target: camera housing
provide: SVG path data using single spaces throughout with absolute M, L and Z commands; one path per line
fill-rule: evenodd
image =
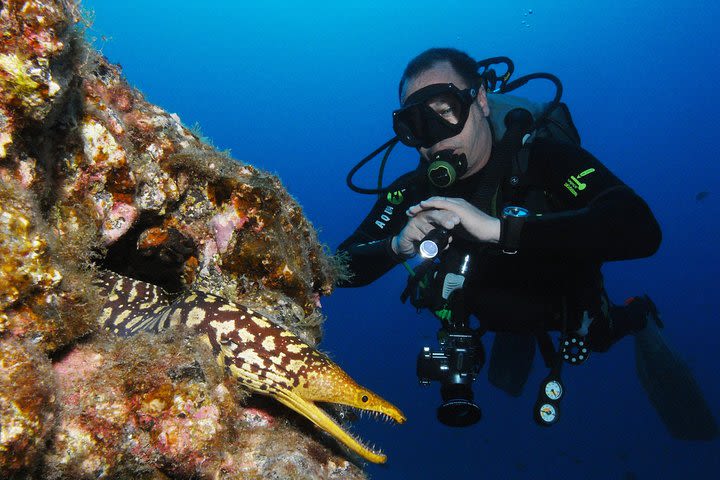
M 434 381 L 440 382 L 443 402 L 437 410 L 437 418 L 443 424 L 454 427 L 462 427 L 471 425 L 479 421 L 481 417 L 481 409 L 473 401 L 472 384 L 484 364 L 485 356 L 483 347 L 478 335 L 471 331 L 448 332 L 441 329 L 438 336 L 441 349 L 435 352 L 429 347 L 423 347 L 417 358 L 417 375 L 421 385 L 429 385 Z

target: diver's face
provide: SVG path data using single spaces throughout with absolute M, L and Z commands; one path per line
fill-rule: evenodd
M 442 140 L 428 148 L 419 148 L 420 155 L 426 162 L 436 152 L 449 149 L 457 154 L 464 153 L 468 161 L 468 170 L 462 178 L 466 177 L 480 170 L 487 164 L 490 154 L 492 143 L 492 137 L 486 117 L 490 115 L 485 90 L 481 88 L 475 100 L 471 106 L 468 118 L 463 129 L 458 135 Z M 470 87 L 452 67 L 449 62 L 441 62 L 409 79 L 404 86 L 401 101 L 404 102 L 406 98 L 420 89 L 432 84 L 451 83 L 462 90 Z M 444 105 L 437 105 L 440 109 Z M 431 103 L 431 108 L 436 108 Z

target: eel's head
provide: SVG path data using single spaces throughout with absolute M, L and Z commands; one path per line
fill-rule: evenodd
M 260 314 L 240 305 L 230 304 L 215 296 L 197 293 L 185 298 L 177 308 L 179 316 L 184 317 L 186 326 L 195 327 L 207 334 L 207 339 L 217 354 L 218 363 L 225 366 L 243 385 L 260 394 L 268 395 L 304 416 L 366 460 L 377 463 L 385 463 L 386 456 L 368 447 L 348 432 L 314 402 L 322 402 L 340 404 L 359 409 L 381 418 L 403 423 L 405 418 L 398 408 L 358 384 L 336 364 L 325 355 L 303 342 L 299 337 L 270 321 Z M 175 314 L 169 314 L 171 320 Z
M 270 396 L 301 414 L 366 460 L 377 463 L 385 463 L 386 456 L 368 447 L 344 429 L 314 402 L 342 404 L 371 414 L 376 417 L 402 423 L 406 420 L 400 410 L 374 393 L 358 384 L 329 358 L 303 342 L 291 332 L 273 323 L 260 314 L 240 305 L 235 305 L 222 298 L 202 292 L 193 292 L 178 298 L 170 305 L 165 294 L 156 286 L 108 273 L 98 283 L 108 297 L 100 320 L 106 327 L 123 336 L 129 336 L 143 330 L 156 331 L 181 323 L 204 334 L 204 338 L 216 354 L 216 360 L 244 385 L 256 393 Z
M 345 405 L 377 418 L 392 422 L 402 423 L 406 420 L 402 412 L 392 404 L 368 389 L 358 384 L 336 364 L 325 356 L 315 351 L 306 361 L 307 368 L 302 373 L 302 380 L 290 390 L 279 395 L 278 400 L 302 414 L 318 426 L 332 435 L 358 455 L 371 462 L 384 463 L 387 459 L 384 454 L 362 443 L 360 439 L 348 432 L 314 403 L 321 402 Z

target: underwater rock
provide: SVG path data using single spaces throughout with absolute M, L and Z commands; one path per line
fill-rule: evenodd
M 23 2 L 0 2 L 0 309 L 0 470 L 6 478 L 366 478 L 360 468 L 323 444 L 330 443 L 298 415 L 278 404 L 256 406 L 252 396 L 219 366 L 217 356 L 189 329 L 177 329 L 156 335 L 142 334 L 125 340 L 100 330 L 99 320 L 103 299 L 94 283 L 98 269 L 109 270 L 156 285 L 173 295 L 195 291 L 208 292 L 254 310 L 314 348 L 321 338 L 320 296 L 330 294 L 341 269 L 318 240 L 316 231 L 277 177 L 232 159 L 207 144 L 175 116 L 151 104 L 123 78 L 120 66 L 111 64 L 83 40 L 83 21 L 78 3 L 71 0 L 30 0 Z
M 45 351 L 51 352 L 96 329 L 97 308 L 92 306 L 93 292 L 82 287 L 93 279 L 89 274 L 78 269 L 69 252 L 63 252 L 56 237 L 46 224 L 32 195 L 12 178 L 3 178 L 0 188 L 0 334 L 6 332 L 16 337 L 28 339 Z
M 346 478 L 365 478 L 359 469 L 307 436 L 296 432 L 286 419 L 256 408 L 246 408 L 241 405 L 247 395 L 216 363 L 211 350 L 187 330 L 171 330 L 159 335 L 142 334 L 124 340 L 108 334 L 94 336 L 92 341 L 80 344 L 54 363 L 63 408 L 44 470 L 47 475 L 63 478 L 152 478 L 160 472 L 173 478 L 331 478 L 330 472 L 343 470 Z M 312 452 L 316 461 L 307 461 L 307 452 Z
M 298 203 L 285 190 L 277 177 L 236 161 L 205 144 L 175 116 L 151 104 L 122 77 L 120 67 L 112 64 L 82 41 L 77 4 L 69 1 L 31 1 L 4 4 L 0 12 L 0 27 L 4 33 L 0 45 L 0 177 L 32 192 L 43 209 L 43 218 L 65 246 L 83 243 L 74 256 L 81 259 L 100 253 L 100 265 L 176 292 L 200 283 L 203 288 L 236 301 L 263 304 L 266 290 L 300 307 L 301 315 L 289 326 L 313 342 L 320 338 L 318 298 L 332 291 L 337 271 Z M 154 243 L 147 249 L 149 236 Z
M 44 451 L 46 443 L 53 429 L 57 405 L 55 380 L 49 360 L 37 347 L 9 336 L 0 338 L 0 470 L 5 478 L 30 476 L 36 468 Z
M 0 25 L 2 33 L 0 44 L 0 159 L 7 157 L 11 150 L 21 150 L 24 145 L 15 145 L 22 131 L 34 123 L 45 121 L 58 103 L 63 101 L 65 89 L 70 77 L 66 69 L 58 68 L 64 55 L 72 50 L 69 28 L 79 20 L 79 10 L 72 2 L 50 1 L 34 1 L 30 2 L 1 2 L 0 7 Z

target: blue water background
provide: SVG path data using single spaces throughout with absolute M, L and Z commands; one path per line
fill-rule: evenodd
M 84 7 L 96 14 L 88 35 L 111 61 L 122 65 L 125 76 L 153 102 L 178 115 L 187 126 L 198 122 L 219 149 L 231 149 L 233 157 L 277 174 L 332 248 L 353 231 L 374 200 L 354 193 L 345 186 L 345 174 L 354 163 L 392 135 L 390 113 L 397 103 L 397 81 L 408 59 L 432 46 L 455 46 L 478 58 L 507 54 L 516 61 L 516 75 L 549 70 L 563 79 L 567 101 L 586 147 L 649 202 L 663 228 L 664 239 L 660 252 L 648 259 L 607 264 L 604 270 L 611 298 L 618 303 L 630 295 L 649 292 L 664 315 L 666 339 L 683 355 L 695 373 L 716 416 L 720 415 L 718 282 L 720 225 L 720 148 L 718 144 L 720 96 L 717 84 L 720 62 L 716 44 L 720 7 L 716 1 L 569 1 L 524 2 L 395 1 L 215 2 L 85 0 Z M 560 424 L 545 430 L 532 423 L 531 411 L 538 385 L 547 372 L 538 358 L 523 396 L 514 399 L 489 386 L 484 369 L 474 388 L 485 417 L 478 425 L 462 430 L 445 428 L 434 421 L 439 387 L 419 388 L 415 377 L 415 358 L 422 345 L 434 342 L 437 321 L 400 304 L 397 298 L 406 278 L 400 267 L 369 287 L 337 291 L 323 302 L 327 319 L 322 347 L 356 379 L 401 407 L 409 419 L 403 427 L 363 420 L 355 429 L 364 439 L 384 448 L 390 459 L 386 465 L 366 468 L 374 479 L 482 478 L 487 479 L 575 478 L 592 479 L 647 479 L 720 478 L 720 442 L 682 442 L 669 437 L 636 379 L 632 339 L 624 339 L 608 353 L 594 355 L 585 366 L 563 370 L 567 391 Z M 390 178 L 415 164 L 412 150 L 398 148 L 388 172 Z M 376 169 L 370 168 L 357 177 L 358 184 L 374 185 Z M 535 86 L 522 93 L 537 99 L 547 97 L 551 89 Z M 710 192 L 702 201 L 695 198 L 700 191 Z

